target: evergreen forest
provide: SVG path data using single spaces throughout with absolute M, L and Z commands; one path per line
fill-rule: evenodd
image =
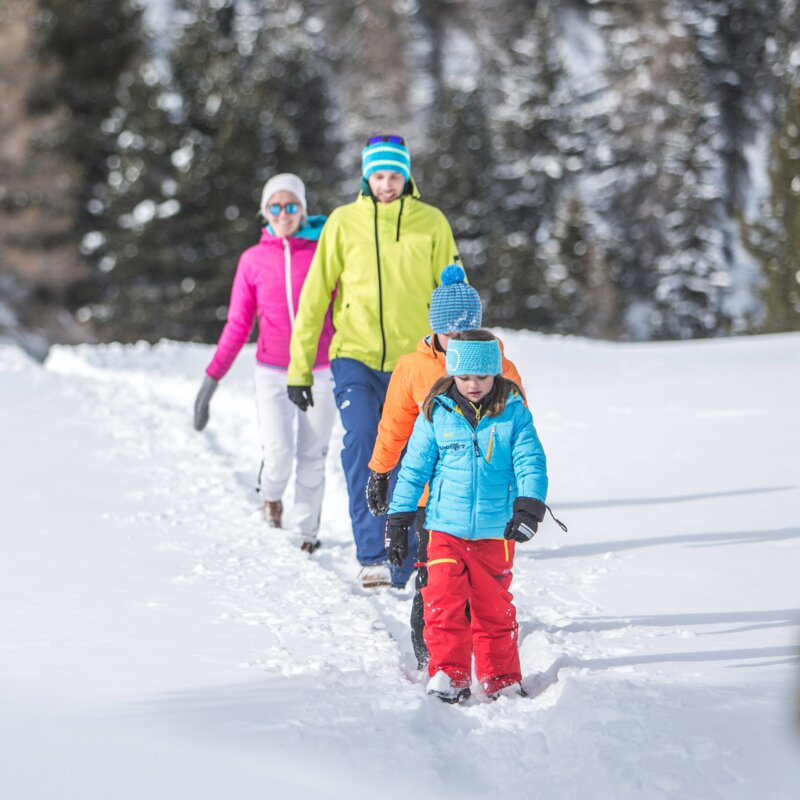
M 0 328 L 42 336 L 49 341 L 215 340 L 221 330 L 238 255 L 259 237 L 258 206 L 262 184 L 275 172 L 294 171 L 306 181 L 311 213 L 327 213 L 359 191 L 360 150 L 371 133 L 398 133 L 406 137 L 422 199 L 441 208 L 451 222 L 469 278 L 483 298 L 486 325 L 615 340 L 680 339 L 800 329 L 800 9 L 794 0 L 285 0 L 3 0 L 0 9 Z

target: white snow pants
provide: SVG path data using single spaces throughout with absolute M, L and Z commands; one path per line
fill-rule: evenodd
M 329 441 L 336 414 L 336 406 L 333 394 L 333 380 L 330 368 L 314 372 L 313 406 L 302 412 L 288 399 L 286 371 L 257 365 L 255 375 L 256 398 L 263 457 L 260 486 L 263 501 L 276 501 L 281 499 L 291 476 L 294 460 L 295 474 L 294 504 L 291 519 L 293 527 L 308 541 L 314 541 L 320 524 L 321 508 L 325 485 L 325 463 Z

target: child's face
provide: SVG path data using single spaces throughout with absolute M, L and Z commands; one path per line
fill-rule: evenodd
M 491 391 L 494 380 L 494 376 L 469 375 L 455 376 L 455 381 L 458 391 L 472 403 L 478 403 Z

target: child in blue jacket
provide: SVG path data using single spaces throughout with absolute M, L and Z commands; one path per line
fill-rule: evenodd
M 530 541 L 544 517 L 547 482 L 545 454 L 518 385 L 501 376 L 502 360 L 498 342 L 490 332 L 478 329 L 452 335 L 446 357 L 447 376 L 439 379 L 428 394 L 411 435 L 391 503 L 386 528 L 386 546 L 391 563 L 402 563 L 407 554 L 407 533 L 426 483 L 431 482 L 426 521 L 430 534 L 427 552 L 428 583 L 423 591 L 426 643 L 430 652 L 428 693 L 453 704 L 470 696 L 473 652 L 477 677 L 485 693 L 493 699 L 501 694 L 525 694 L 521 682 L 516 614 L 510 590 L 515 542 Z M 468 600 L 471 608 L 471 620 L 463 613 Z

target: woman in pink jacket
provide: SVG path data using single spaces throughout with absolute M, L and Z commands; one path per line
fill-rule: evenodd
M 308 218 L 304 183 L 295 174 L 283 173 L 275 176 L 266 183 L 262 192 L 261 213 L 267 222 L 259 243 L 245 251 L 240 258 L 234 279 L 227 320 L 195 403 L 194 427 L 201 431 L 208 422 L 211 397 L 243 346 L 248 342 L 256 315 L 259 324 L 255 381 L 256 397 L 263 455 L 260 483 L 265 518 L 272 527 L 280 528 L 284 524 L 282 498 L 295 461 L 295 482 L 292 526 L 302 535 L 302 549 L 312 553 L 319 545 L 318 534 L 325 477 L 325 460 L 336 410 L 328 352 L 333 330 L 329 309 L 322 329 L 314 369 L 315 384 L 326 388 L 315 394 L 315 405 L 302 414 L 286 395 L 286 372 L 289 362 L 289 344 L 300 295 L 325 219 L 322 215 Z

